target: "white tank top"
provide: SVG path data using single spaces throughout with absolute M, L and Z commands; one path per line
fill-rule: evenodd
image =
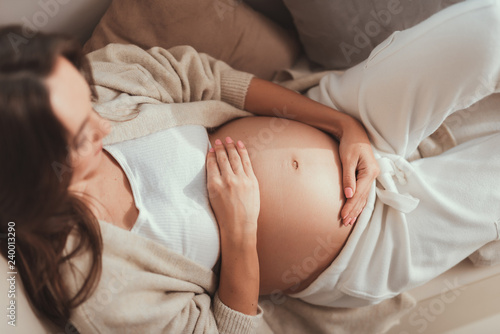
M 139 215 L 131 231 L 160 243 L 173 251 L 183 255 L 208 268 L 213 268 L 219 258 L 219 235 L 218 226 L 209 202 L 206 181 L 206 154 L 211 147 L 205 127 L 198 125 L 186 125 L 159 131 L 146 136 L 110 145 L 103 146 L 120 164 L 130 183 Z

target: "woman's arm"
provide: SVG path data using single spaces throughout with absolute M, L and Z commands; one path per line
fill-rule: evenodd
M 218 139 L 215 143 L 215 147 L 210 150 L 207 156 L 207 185 L 210 202 L 219 225 L 221 242 L 221 268 L 218 295 L 221 301 L 229 307 L 244 314 L 257 315 L 259 290 L 259 265 L 257 251 L 257 221 L 260 209 L 260 201 L 259 186 L 251 165 L 247 150 L 240 140 L 236 145 L 228 136 L 224 144 Z
M 256 236 L 234 238 L 226 234 L 224 236 L 221 229 L 221 266 L 218 295 L 221 300 L 227 306 L 244 314 L 253 315 L 257 315 L 257 309 L 259 290 L 259 265 L 256 244 Z
M 331 134 L 340 141 L 339 152 L 343 170 L 343 181 L 344 193 L 347 199 L 341 213 L 345 225 L 354 223 L 364 207 L 371 186 L 380 171 L 374 156 L 365 130 L 361 123 L 348 115 L 319 103 L 293 91 L 264 80 L 253 78 L 250 83 L 244 105 L 244 109 L 257 115 L 282 117 L 305 123 Z
M 124 99 L 123 93 L 127 94 L 128 99 L 123 104 L 122 108 L 126 107 L 130 108 L 134 107 L 134 103 L 140 104 L 151 103 L 155 100 L 162 103 L 182 103 L 215 100 L 222 100 L 242 110 L 246 91 L 249 83 L 253 75 L 248 73 L 235 70 L 225 63 L 206 54 L 198 52 L 190 46 L 176 46 L 167 50 L 157 47 L 145 50 L 133 45 L 110 44 L 87 55 L 91 63 L 95 83 L 98 93 L 99 105 L 119 98 Z M 116 110 L 116 106 L 107 111 L 115 117 L 126 111 Z

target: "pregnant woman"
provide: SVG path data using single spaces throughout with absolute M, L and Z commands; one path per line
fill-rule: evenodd
M 308 95 L 331 108 L 326 108 L 287 90 L 231 70 L 222 64 L 183 49 L 141 51 L 127 46 L 109 46 L 90 55 L 99 96 L 98 112 L 103 115 L 138 109 L 133 119 L 116 122 L 110 134 L 104 121 L 91 109 L 89 87 L 71 64 L 60 56 L 45 74 L 48 108 L 68 131 L 68 138 L 78 146 L 80 127 L 90 141 L 90 154 L 76 155 L 71 181 L 61 184 L 33 178 L 22 188 L 13 179 L 13 173 L 2 172 L 2 220 L 33 221 L 24 198 L 27 189 L 47 194 L 47 200 L 38 202 L 43 208 L 57 208 L 66 195 L 56 199 L 57 189 L 49 191 L 49 184 L 82 194 L 99 223 L 103 244 L 101 279 L 97 281 L 100 249 L 92 243 L 94 261 L 85 261 L 73 253 L 61 253 L 64 243 L 53 234 L 53 253 L 63 269 L 57 279 L 68 278 L 67 258 L 74 263 L 72 284 L 39 286 L 41 297 L 28 290 L 39 309 L 48 300 L 53 305 L 75 307 L 70 319 L 81 330 L 122 328 L 132 331 L 225 331 L 233 333 L 251 331 L 261 313 L 256 304 L 258 295 L 279 291 L 320 306 L 355 307 L 377 303 L 435 277 L 499 235 L 500 195 L 498 176 L 500 135 L 496 133 L 466 142 L 436 157 L 407 162 L 421 140 L 435 131 L 447 116 L 499 91 L 500 45 L 496 32 L 500 27 L 500 11 L 498 1 L 478 0 L 453 5 L 413 28 L 396 33 L 376 48 L 367 60 L 341 75 L 329 74 Z M 290 118 L 244 117 L 221 125 L 204 123 L 211 131 L 187 121 L 160 102 L 188 102 L 218 98 L 259 115 L 272 116 L 275 107 Z M 346 191 L 342 185 L 349 153 L 356 157 L 363 156 L 356 170 L 369 184 Z M 27 235 L 35 246 L 45 228 L 54 231 L 58 221 L 53 209 L 43 221 L 43 229 L 26 223 Z M 195 277 L 213 269 L 219 273 L 219 284 L 210 312 L 205 308 L 215 290 Z M 373 160 L 358 122 L 337 112 L 336 108 L 362 121 L 369 133 L 374 152 Z M 18 140 L 18 121 L 2 130 L 10 141 Z M 25 168 L 26 153 L 17 154 L 11 170 Z M 344 213 L 351 190 L 363 199 Z M 84 206 L 74 206 L 79 223 L 91 216 Z M 60 152 L 50 151 L 49 162 L 60 162 L 66 145 L 59 145 Z M 51 314 L 55 320 L 70 318 L 64 307 Z M 161 243 L 172 250 L 167 259 L 157 256 L 166 251 L 155 246 Z M 91 230 L 94 241 L 98 234 L 91 223 L 74 227 Z M 155 244 L 130 239 L 135 234 L 155 240 Z M 161 113 L 169 115 L 170 125 L 161 124 Z M 27 265 L 36 252 L 23 253 Z M 68 294 L 65 299 L 58 297 L 55 287 Z M 16 78 L 26 69 L 18 67 L 13 74 Z M 29 277 L 31 266 L 20 272 Z M 34 121 L 33 131 L 43 131 Z M 107 134 L 104 150 L 99 145 Z M 186 256 L 193 264 L 183 265 Z M 68 235 L 67 225 L 60 235 Z M 340 138 L 339 145 L 330 135 Z M 17 187 L 24 191 L 15 196 Z
M 5 157 L 0 174 L 2 233 L 8 233 L 8 221 L 16 222 L 16 258 L 11 262 L 17 266 L 31 302 L 45 316 L 60 327 L 72 323 L 81 332 L 216 332 L 242 333 L 253 332 L 262 313 L 257 305 L 258 295 L 276 291 L 302 291 L 336 258 L 362 209 L 378 169 L 364 129 L 357 120 L 283 88 L 231 69 L 225 64 L 186 47 L 145 51 L 133 46 L 111 45 L 89 55 L 95 79 L 94 85 L 85 59 L 72 41 L 54 36 L 41 35 L 27 40 L 18 26 L 0 32 L 0 57 L 1 155 Z M 318 254 L 313 269 L 287 273 L 288 268 Z M 258 115 L 289 117 L 240 117 L 250 115 L 243 108 Z M 112 132 L 109 123 L 100 114 L 114 120 Z M 318 250 L 318 239 L 326 245 Z M 341 159 L 346 173 L 341 173 Z M 99 98 L 92 106 L 91 98 Z

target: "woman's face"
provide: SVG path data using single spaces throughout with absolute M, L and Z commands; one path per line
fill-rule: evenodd
M 103 155 L 102 148 L 102 140 L 110 131 L 111 126 L 109 122 L 99 116 L 94 110 L 91 103 L 91 92 L 87 82 L 77 69 L 64 57 L 59 57 L 53 71 L 46 81 L 50 94 L 50 100 L 54 113 L 70 133 L 67 144 L 68 150 L 68 154 L 67 161 L 63 163 L 73 170 L 73 176 L 71 182 L 72 185 L 90 178 L 97 169 L 101 161 Z

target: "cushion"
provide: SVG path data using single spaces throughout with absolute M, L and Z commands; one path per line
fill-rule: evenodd
M 307 56 L 313 61 L 327 69 L 345 69 L 353 66 L 367 58 L 371 51 L 394 31 L 406 29 L 415 25 L 442 9 L 464 0 L 423 0 L 417 1 L 405 0 L 310 0 L 284 0 L 285 4 L 291 13 Z
M 287 29 L 294 29 L 293 19 L 290 13 L 284 4 L 283 0 L 244 0 L 245 4 L 246 3 L 255 10 L 263 14 L 275 22 L 279 24 Z
M 166 49 L 178 45 L 191 45 L 199 52 L 203 52 L 224 61 L 236 69 L 248 72 L 265 79 L 271 79 L 276 71 L 290 67 L 297 57 L 300 49 L 298 40 L 289 32 L 260 13 L 256 12 L 240 0 L 113 0 L 111 4 L 94 31 L 90 39 L 84 46 L 85 52 L 89 52 L 111 43 L 132 43 L 146 49 L 157 45 Z

